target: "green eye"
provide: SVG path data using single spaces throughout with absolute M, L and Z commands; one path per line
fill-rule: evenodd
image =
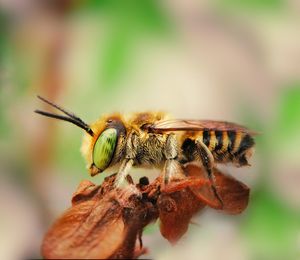
M 102 171 L 106 169 L 110 163 L 112 159 L 114 151 L 116 146 L 117 140 L 117 130 L 113 128 L 109 128 L 105 130 L 104 130 L 98 138 L 94 146 L 93 153 L 93 161 L 96 167 L 100 169 Z

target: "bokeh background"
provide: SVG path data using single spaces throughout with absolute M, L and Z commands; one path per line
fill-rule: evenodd
M 188 233 L 175 248 L 160 236 L 157 223 L 147 228 L 144 235 L 144 243 L 150 250 L 148 257 L 158 259 L 229 259 L 300 259 L 300 34 L 300 3 L 296 0 L 171 0 L 164 1 L 152 0 L 86 0 L 39 1 L 35 0 L 0 0 L 0 237 L 0 259 L 14 259 L 40 257 L 39 249 L 43 235 L 52 222 L 70 205 L 71 195 L 81 180 L 88 179 L 100 184 L 104 175 L 89 178 L 79 150 L 82 136 L 81 130 L 69 124 L 41 117 L 33 113 L 34 108 L 47 109 L 35 96 L 39 94 L 71 110 L 88 122 L 92 122 L 102 114 L 116 111 L 127 112 L 147 110 L 165 110 L 180 118 L 202 118 L 233 121 L 244 124 L 262 133 L 257 139 L 257 149 L 250 168 L 235 169 L 227 167 L 223 170 L 252 187 L 249 208 L 240 216 L 229 216 L 215 210 L 207 209 L 193 219 L 200 225 L 191 225 Z M 157 171 L 138 171 L 142 174 L 157 176 Z

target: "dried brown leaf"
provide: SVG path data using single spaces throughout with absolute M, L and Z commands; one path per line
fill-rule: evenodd
M 219 169 L 214 169 L 215 180 L 216 184 L 216 190 L 218 194 L 222 201 L 222 207 L 216 206 L 216 202 L 217 198 L 211 190 L 210 186 L 204 183 L 203 187 L 189 187 L 201 202 L 202 201 L 211 207 L 222 210 L 230 214 L 238 214 L 245 210 L 248 204 L 250 190 L 248 186 L 237 180 L 233 177 L 222 173 Z M 200 166 L 193 164 L 186 164 L 185 171 L 188 176 L 197 176 L 200 178 L 205 178 L 202 168 Z
M 107 258 L 113 254 L 123 242 L 125 238 L 125 226 L 122 217 L 122 209 L 115 198 L 115 194 L 111 194 L 102 200 L 88 200 L 77 204 L 69 209 L 55 222 L 46 235 L 42 247 L 42 255 L 46 258 Z
M 140 183 L 127 189 L 117 189 L 113 186 L 115 175 L 108 176 L 99 187 L 89 181 L 83 181 L 73 195 L 72 200 L 72 205 L 54 224 L 47 233 L 42 244 L 42 255 L 46 258 L 116 258 L 121 259 L 138 257 L 148 250 L 142 246 L 141 236 L 144 227 L 159 217 L 161 234 L 172 243 L 177 242 L 186 232 L 193 216 L 207 205 L 213 208 L 221 209 L 229 214 L 239 214 L 247 207 L 249 196 L 249 188 L 234 178 L 226 175 L 215 169 L 216 192 L 222 201 L 222 204 L 216 196 L 210 183 L 205 176 L 201 167 L 194 164 L 188 164 L 183 168 L 188 178 L 167 185 L 169 186 L 162 191 L 162 180 L 159 176 L 154 182 L 150 183 L 146 177 L 140 179 Z
M 230 214 L 239 214 L 243 212 L 247 207 L 248 206 L 250 190 L 248 186 L 232 177 L 233 176 L 226 175 L 220 172 L 221 171 L 216 171 L 215 173 L 217 189 L 220 196 L 223 202 L 223 211 Z
M 72 199 L 73 206 L 64 213 L 54 224 L 47 233 L 42 244 L 42 255 L 46 258 L 98 258 L 102 259 L 113 258 L 133 258 L 146 251 L 144 249 L 136 249 L 136 242 L 139 238 L 145 225 L 157 218 L 157 212 L 151 203 L 144 203 L 134 194 L 127 197 L 128 193 L 123 193 L 116 189 L 109 190 L 111 179 L 107 179 L 99 188 L 88 181 L 82 182 Z
M 160 226 L 160 232 L 170 243 L 174 243 L 178 241 L 186 232 L 190 223 L 190 221 L 194 214 L 203 209 L 206 205 L 197 198 L 189 188 L 169 194 L 165 193 L 161 194 L 158 199 L 157 204 L 159 210 Z

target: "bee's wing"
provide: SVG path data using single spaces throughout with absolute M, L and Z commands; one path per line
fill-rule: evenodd
M 204 120 L 192 120 L 178 119 L 175 119 L 171 120 L 158 121 L 158 122 L 151 124 L 150 123 L 147 127 L 150 131 L 157 132 L 180 131 L 198 131 L 205 130 L 212 131 L 216 130 L 221 131 L 238 131 L 247 133 L 253 135 L 258 134 L 258 133 L 247 128 L 243 126 L 233 123 L 224 121 Z

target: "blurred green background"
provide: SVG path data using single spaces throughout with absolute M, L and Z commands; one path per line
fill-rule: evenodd
M 39 249 L 43 234 L 56 217 L 70 205 L 71 195 L 81 180 L 88 179 L 99 184 L 105 175 L 89 178 L 79 151 L 82 132 L 71 125 L 40 117 L 32 112 L 35 108 L 48 109 L 35 98 L 39 94 L 69 109 L 90 123 L 102 114 L 118 111 L 125 112 L 149 110 L 165 110 L 180 118 L 202 118 L 233 121 L 246 125 L 262 133 L 257 139 L 257 149 L 250 168 L 239 168 L 225 167 L 224 171 L 231 174 L 251 187 L 251 195 L 248 209 L 240 216 L 228 216 L 220 212 L 208 209 L 194 219 L 201 227 L 192 225 L 188 233 L 176 248 L 172 247 L 160 236 L 157 223 L 146 229 L 143 242 L 150 250 L 148 257 L 158 259 L 235 259 L 300 259 L 300 34 L 300 5 L 298 0 L 229 0 L 207 1 L 101 0 L 82 1 L 78 0 L 45 1 L 25 0 L 0 0 L 0 259 L 14 259 L 40 257 Z M 138 173 L 157 176 L 156 170 Z

